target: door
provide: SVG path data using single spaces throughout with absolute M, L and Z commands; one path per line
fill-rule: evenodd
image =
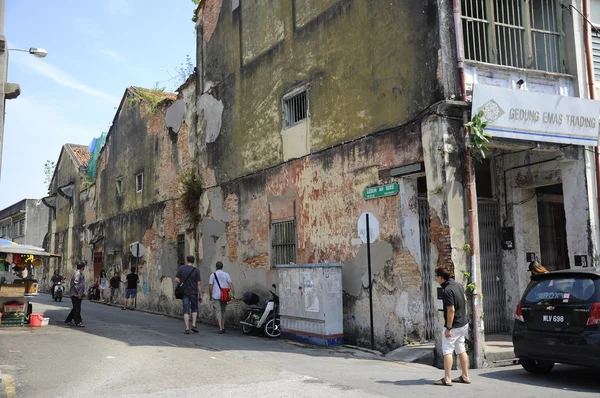
M 430 247 L 431 243 L 430 236 L 430 213 L 428 201 L 426 197 L 418 197 L 419 215 L 419 222 L 421 257 L 421 277 L 423 296 L 425 311 L 424 315 L 425 319 L 425 338 L 428 340 L 434 340 L 437 326 L 437 316 L 435 308 L 435 302 L 433 296 L 433 274 L 430 257 Z
M 564 204 L 559 202 L 552 202 L 540 200 L 538 203 L 538 216 L 540 240 L 540 244 L 541 264 L 549 271 L 561 270 L 569 268 L 569 260 L 567 252 L 566 229 L 566 220 L 564 208 Z
M 511 329 L 507 320 L 506 309 L 505 288 L 503 279 L 502 262 L 502 251 L 501 244 L 502 234 L 499 217 L 499 205 L 497 201 L 492 199 L 480 199 L 478 201 L 478 216 L 481 272 L 483 301 L 484 321 L 486 334 L 491 334 L 506 333 Z
M 103 268 L 103 253 L 101 252 L 96 252 L 94 255 L 94 282 L 98 280 L 101 272 Z

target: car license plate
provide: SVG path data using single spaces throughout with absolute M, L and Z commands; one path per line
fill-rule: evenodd
M 565 316 L 563 315 L 545 314 L 547 315 L 542 315 L 542 322 L 545 324 L 556 324 L 561 325 L 559 324 L 564 324 L 566 320 Z

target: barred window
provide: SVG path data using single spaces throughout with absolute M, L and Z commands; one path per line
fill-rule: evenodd
M 560 7 L 560 2 L 556 0 L 529 0 L 525 2 L 521 0 L 461 0 L 463 39 L 465 59 L 514 67 L 535 69 L 551 72 L 563 72 L 563 66 L 561 60 L 562 27 Z
M 179 234 L 177 237 L 177 248 L 178 264 L 181 265 L 185 264 L 185 234 Z
M 288 219 L 290 220 L 285 220 L 273 222 L 271 226 L 271 241 L 272 251 L 271 259 L 272 265 L 282 265 L 296 263 L 296 224 L 295 219 Z
M 284 128 L 290 127 L 307 119 L 308 115 L 308 97 L 306 91 L 303 91 L 298 94 L 291 96 L 287 98 L 284 97 L 283 103 L 284 119 Z
M 13 222 L 13 237 L 17 237 L 24 236 L 25 234 L 25 220 L 24 218 Z

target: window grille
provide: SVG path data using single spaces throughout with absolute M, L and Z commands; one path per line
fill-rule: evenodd
M 272 261 L 272 265 L 283 265 L 297 262 L 296 261 L 296 226 L 295 219 L 291 220 L 272 222 L 272 253 L 271 257 Z
M 594 76 L 596 83 L 600 83 L 600 27 L 595 26 L 592 30 L 592 52 L 593 58 Z
M 284 113 L 284 128 L 290 127 L 307 119 L 308 107 L 308 100 L 307 93 L 308 92 L 304 91 L 287 99 L 284 99 L 283 103 Z
M 17 237 L 24 236 L 25 234 L 25 219 L 21 219 L 16 221 L 13 223 L 13 237 Z
M 143 188 L 143 173 L 140 173 L 136 175 L 136 192 L 142 192 Z
M 177 248 L 178 264 L 181 265 L 185 264 L 185 234 L 179 234 L 177 237 Z
M 526 3 L 522 0 L 461 0 L 463 38 L 465 59 L 520 68 L 530 68 L 552 72 L 562 72 L 561 55 L 562 26 L 561 22 L 560 3 L 556 0 L 530 0 Z

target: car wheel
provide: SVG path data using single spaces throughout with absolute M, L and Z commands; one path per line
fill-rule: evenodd
M 548 373 L 552 370 L 554 366 L 554 362 L 540 361 L 529 359 L 524 359 L 520 361 L 522 366 L 527 372 L 535 374 L 543 374 Z

